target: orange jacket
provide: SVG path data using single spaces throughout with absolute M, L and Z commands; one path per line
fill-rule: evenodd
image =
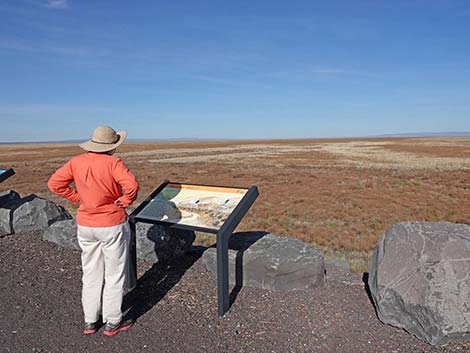
M 138 184 L 135 177 L 128 169 L 119 158 L 106 154 L 89 152 L 74 157 L 52 175 L 48 182 L 49 189 L 56 194 L 65 198 L 74 203 L 80 202 L 77 217 L 77 224 L 89 227 L 108 227 L 120 224 L 127 219 L 127 215 L 125 209 L 116 205 L 115 202 L 118 198 L 126 208 L 137 198 Z M 75 182 L 76 190 L 70 187 L 71 182 Z

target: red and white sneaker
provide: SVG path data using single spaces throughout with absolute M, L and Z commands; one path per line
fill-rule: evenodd
M 97 321 L 92 323 L 85 323 L 84 327 L 83 334 L 88 335 L 96 333 L 103 325 L 101 318 Z
M 108 323 L 107 322 L 104 328 L 103 334 L 107 336 L 113 336 L 117 334 L 122 331 L 126 330 L 132 326 L 133 325 L 133 321 L 129 321 L 121 320 L 122 321 L 116 324 Z

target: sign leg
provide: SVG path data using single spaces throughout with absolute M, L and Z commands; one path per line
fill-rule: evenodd
M 217 235 L 217 277 L 218 299 L 218 315 L 222 316 L 228 311 L 229 307 L 229 283 L 228 260 L 228 246 L 229 234 L 219 233 Z

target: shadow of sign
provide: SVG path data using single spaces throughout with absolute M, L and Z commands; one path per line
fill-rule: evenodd
M 193 231 L 176 229 L 157 225 L 153 225 L 147 230 L 146 239 L 154 245 L 152 246 L 153 252 L 145 260 L 152 262 L 170 263 L 175 259 L 180 257 L 190 250 L 191 246 L 195 239 L 195 234 Z
M 123 303 L 123 309 L 126 319 L 136 320 L 150 310 L 155 305 L 159 303 L 174 286 L 178 283 L 185 273 L 203 254 L 206 249 L 202 247 L 193 247 L 189 249 L 195 237 L 194 232 L 185 230 L 173 229 L 162 226 L 152 225 L 147 232 L 147 238 L 155 242 L 155 255 L 159 260 L 139 278 L 134 289 L 125 295 Z M 231 307 L 243 287 L 244 279 L 243 259 L 245 251 L 268 233 L 263 231 L 238 232 L 231 236 L 229 243 L 229 249 L 236 253 L 234 261 L 230 263 L 230 282 L 235 283 L 229 295 Z M 163 240 L 167 235 L 169 240 Z M 167 231 L 168 235 L 161 234 Z
M 125 319 L 129 319 L 135 321 L 151 309 L 155 305 L 163 299 L 166 295 L 180 280 L 184 273 L 202 256 L 203 250 L 187 252 L 185 256 L 175 257 L 170 261 L 160 261 L 156 263 L 139 278 L 134 289 L 125 295 L 123 302 L 123 312 L 125 312 Z

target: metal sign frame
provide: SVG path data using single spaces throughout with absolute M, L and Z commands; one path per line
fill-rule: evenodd
M 247 188 L 242 187 L 238 188 L 248 190 L 226 220 L 218 230 L 214 229 L 160 221 L 139 217 L 138 214 L 169 184 L 177 184 L 208 187 L 229 188 L 228 186 L 220 186 L 171 182 L 166 180 L 158 187 L 130 214 L 129 219 L 131 230 L 131 240 L 130 249 L 132 273 L 135 277 L 131 283 L 135 284 L 137 277 L 137 268 L 136 239 L 136 223 L 139 222 L 163 225 L 172 228 L 187 230 L 198 231 L 217 234 L 217 281 L 218 303 L 218 312 L 219 316 L 223 316 L 229 309 L 229 284 L 228 261 L 228 247 L 229 239 L 235 229 L 248 211 L 259 195 L 258 188 L 254 186 Z
M 4 171 L 4 172 L 0 174 L 0 182 L 2 182 L 15 174 L 15 171 L 11 168 Z

